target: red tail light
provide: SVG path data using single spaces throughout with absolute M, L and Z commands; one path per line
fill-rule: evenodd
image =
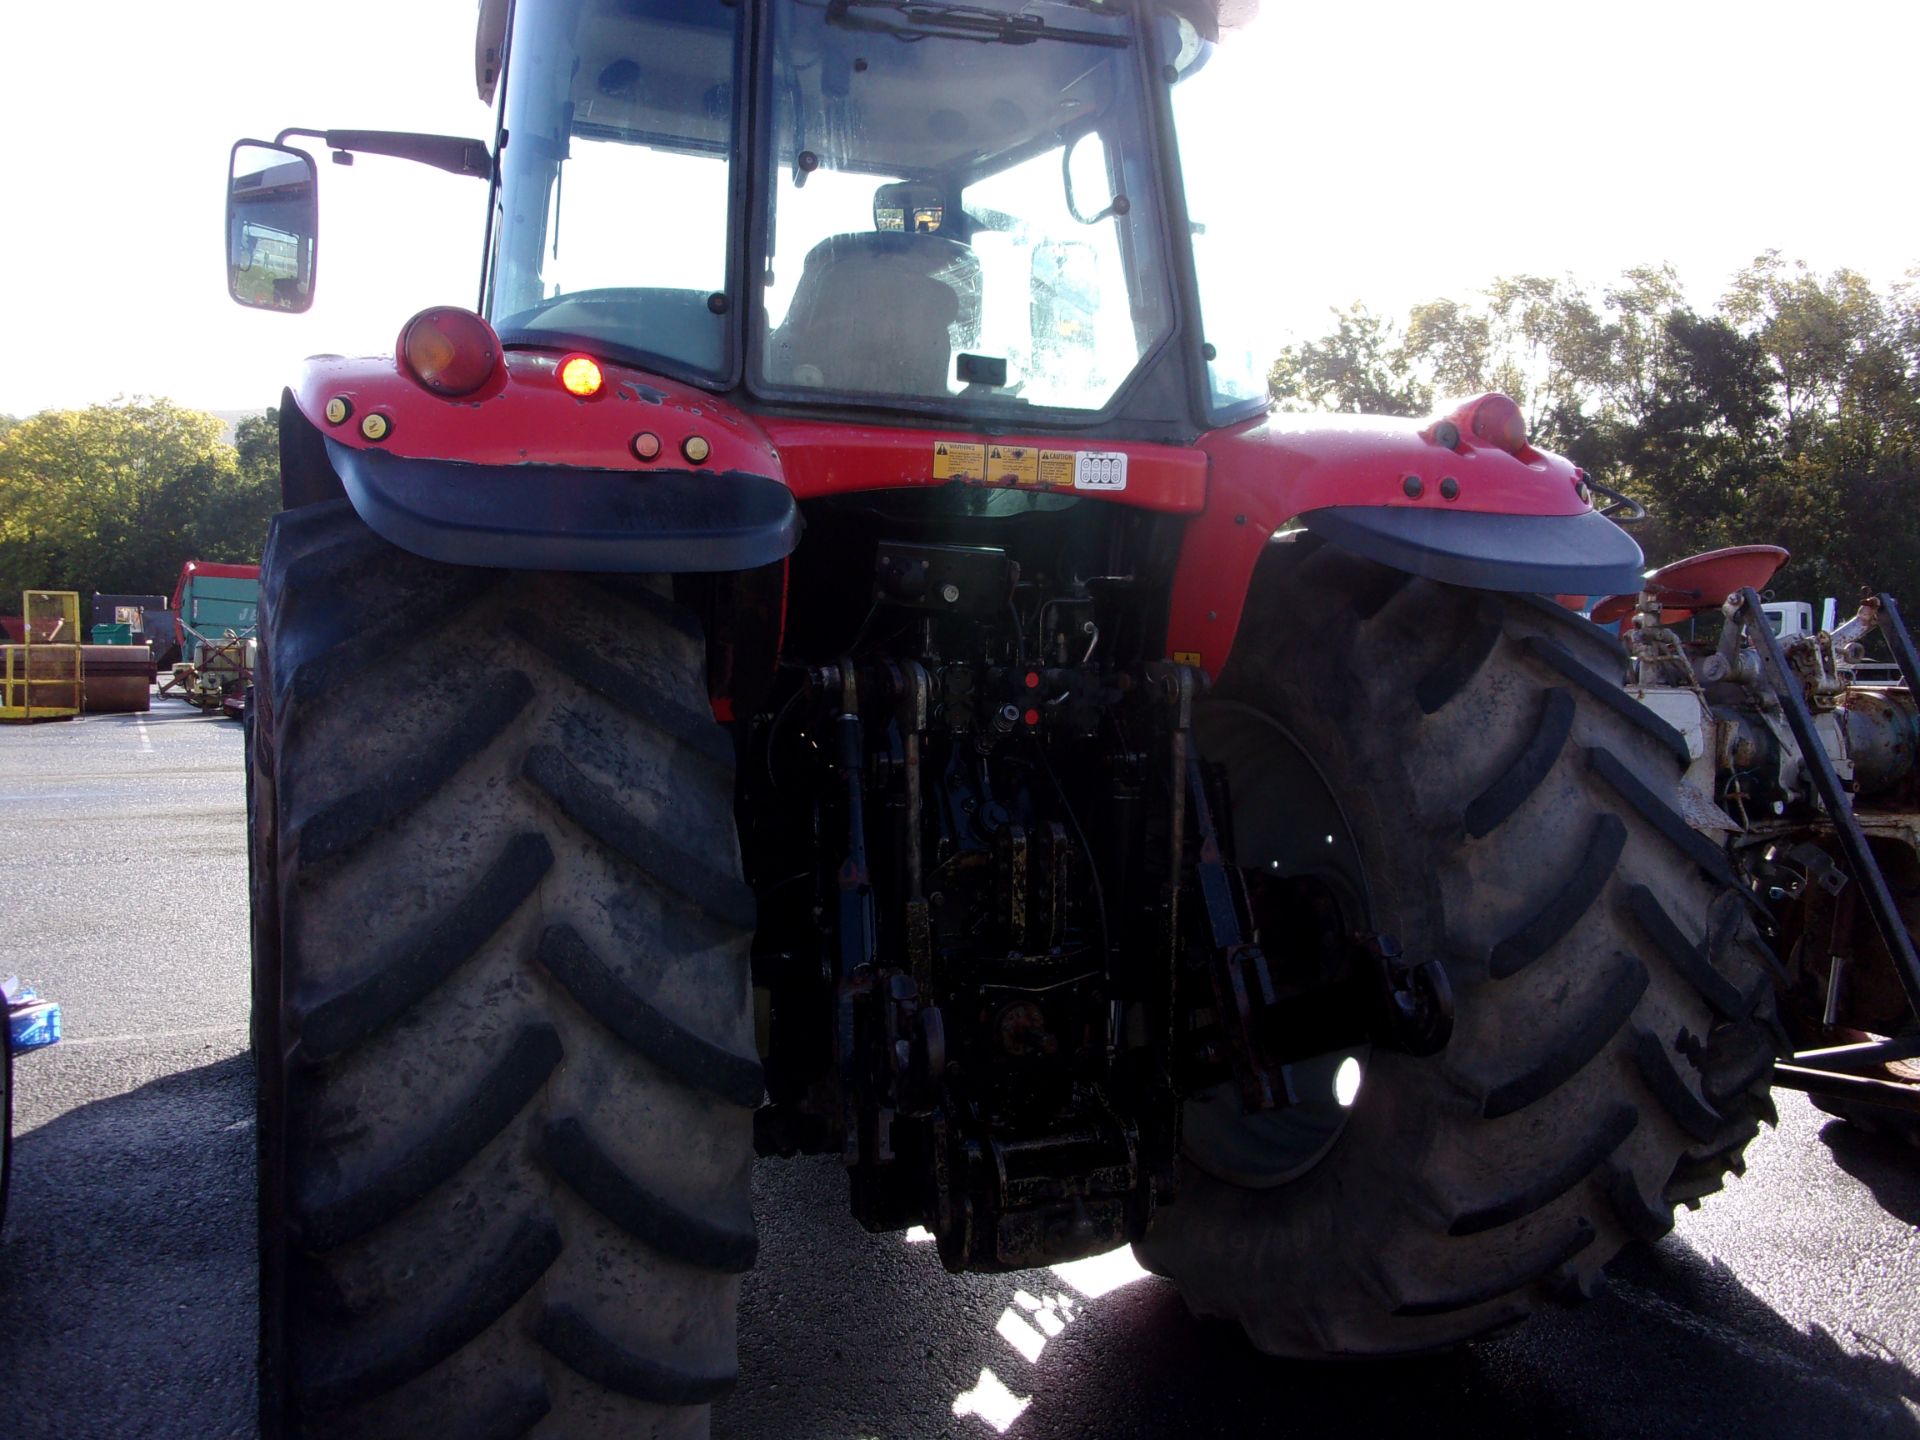
M 421 312 L 407 322 L 400 335 L 398 354 L 403 368 L 422 386 L 442 396 L 464 396 L 481 388 L 493 376 L 500 363 L 501 345 L 489 323 L 478 314 L 455 307 L 436 307 Z

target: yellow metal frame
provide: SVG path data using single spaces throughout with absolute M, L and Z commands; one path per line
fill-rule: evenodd
M 0 720 L 27 721 L 72 718 L 81 713 L 83 698 L 83 658 L 79 625 L 79 593 L 28 589 L 22 595 L 22 613 L 25 623 L 25 644 L 0 646 Z

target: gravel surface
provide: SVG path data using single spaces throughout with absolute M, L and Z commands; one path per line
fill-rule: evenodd
M 832 1158 L 762 1163 L 755 1176 L 763 1259 L 747 1284 L 741 1320 L 742 1386 L 715 1410 L 715 1435 L 740 1440 L 939 1436 L 1088 1437 L 1229 1436 L 1920 1437 L 1920 1154 L 1829 1122 L 1797 1095 L 1779 1091 L 1782 1125 L 1753 1146 L 1748 1174 L 1681 1221 L 1670 1239 L 1622 1257 L 1602 1298 L 1457 1353 L 1411 1362 L 1314 1366 L 1276 1362 L 1252 1353 L 1232 1328 L 1191 1318 L 1171 1289 L 1119 1256 L 1015 1276 L 947 1277 L 927 1243 L 861 1232 L 845 1214 L 844 1180 Z M 17 972 L 63 1003 L 67 1040 L 18 1061 L 14 1191 L 0 1247 L 0 1437 L 216 1437 L 253 1435 L 252 1099 L 246 1048 L 247 963 L 241 727 L 162 700 L 151 714 L 0 730 L 0 974 Z

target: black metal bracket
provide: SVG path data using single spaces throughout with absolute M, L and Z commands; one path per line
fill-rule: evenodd
M 1762 858 L 1747 862 L 1753 874 L 1767 885 L 1769 898 L 1777 900 L 1797 900 L 1803 895 L 1810 880 L 1831 895 L 1838 896 L 1849 883 L 1849 877 L 1833 860 L 1828 853 L 1810 842 L 1799 842 L 1787 848 L 1778 859 Z
M 1450 980 L 1440 959 L 1435 956 L 1419 962 L 1409 961 L 1392 935 L 1364 936 L 1364 947 L 1373 964 L 1373 977 L 1382 1002 L 1380 1019 L 1376 1023 L 1376 1037 L 1402 1053 L 1423 1058 L 1440 1052 L 1450 1039 L 1454 1024 L 1454 1002 Z

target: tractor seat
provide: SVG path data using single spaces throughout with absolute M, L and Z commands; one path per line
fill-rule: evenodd
M 971 247 L 941 235 L 898 232 L 864 232 L 831 236 L 809 251 L 786 319 L 769 337 L 768 378 L 776 383 L 874 394 L 943 397 L 949 394 L 955 324 L 976 332 L 980 309 L 980 268 Z

